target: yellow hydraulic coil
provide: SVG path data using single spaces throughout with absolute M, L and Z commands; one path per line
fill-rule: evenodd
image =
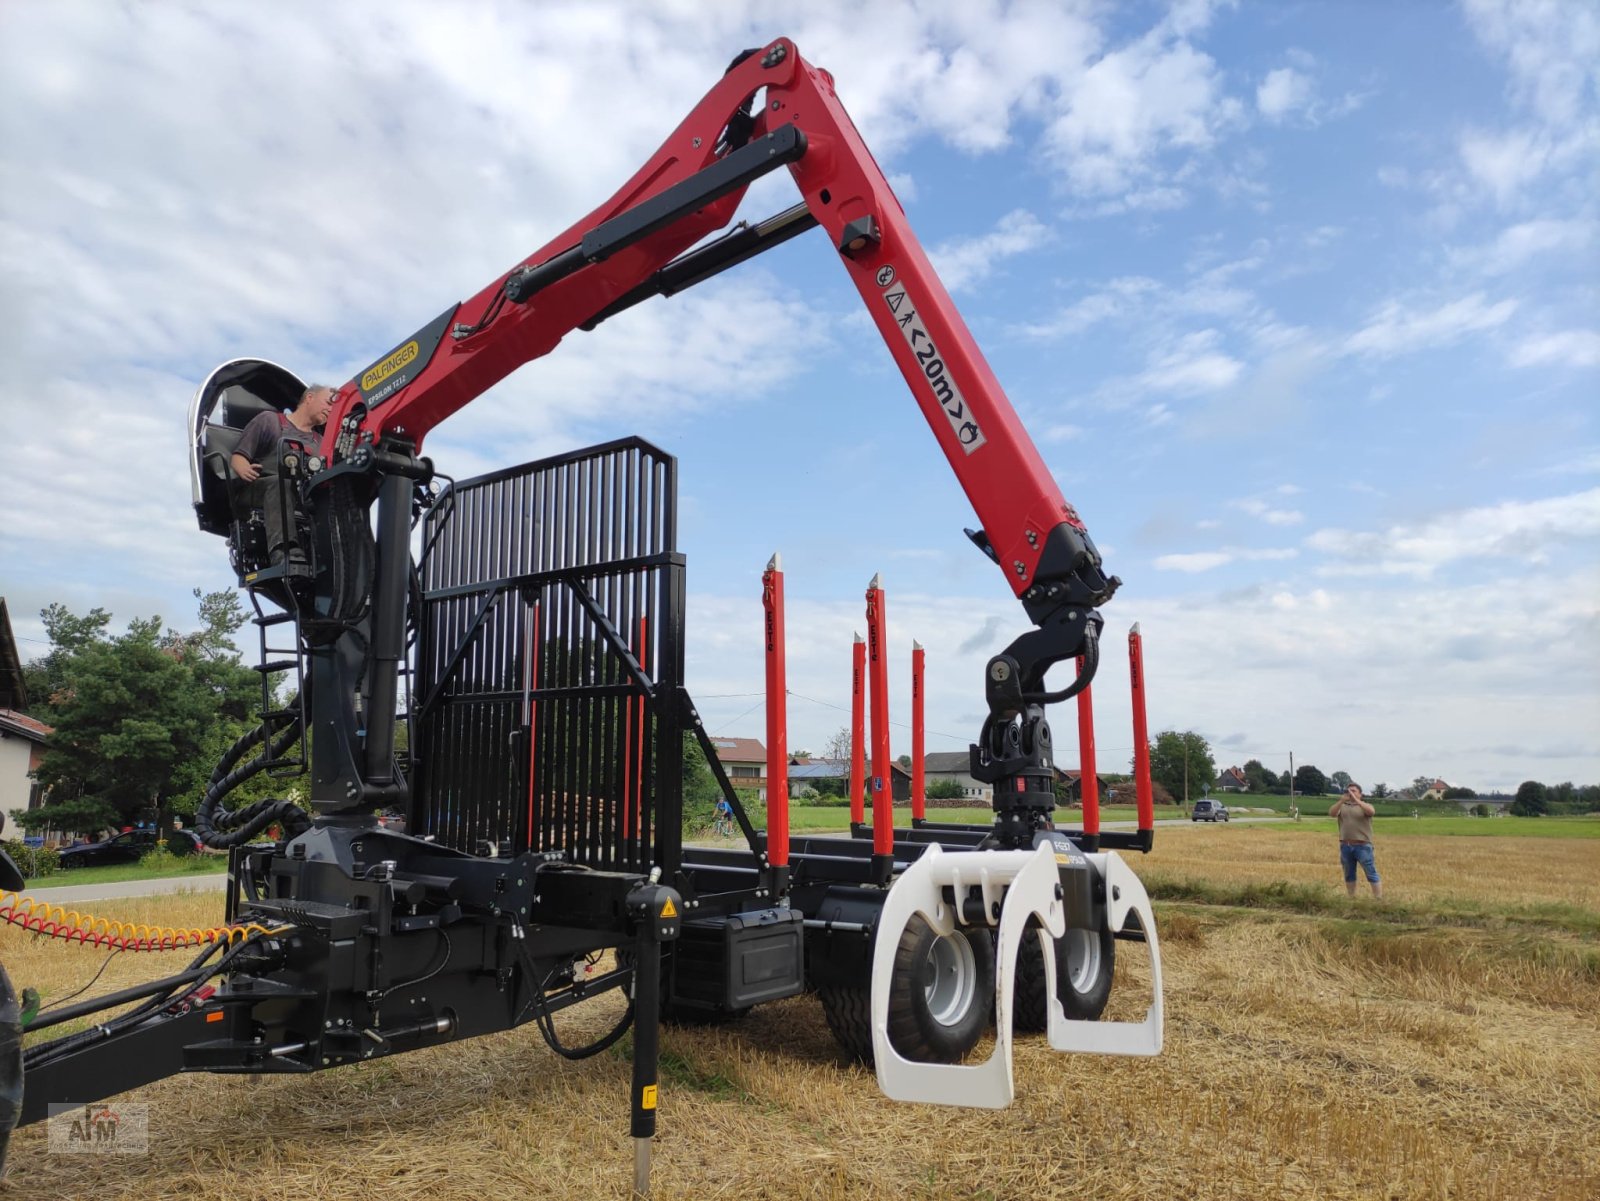
M 274 928 L 254 923 L 205 928 L 180 929 L 122 922 L 68 909 L 0 888 L 0 919 L 36 933 L 98 947 L 111 947 L 134 951 L 159 951 L 190 947 L 196 948 L 222 941 L 231 944 L 256 934 L 280 933 L 291 927 Z

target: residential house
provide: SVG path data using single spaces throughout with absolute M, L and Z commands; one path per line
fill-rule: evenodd
M 756 789 L 760 800 L 765 801 L 767 753 L 762 740 L 751 738 L 729 737 L 712 737 L 710 742 L 735 789 Z
M 1226 769 L 1220 773 L 1213 787 L 1214 792 L 1233 792 L 1237 793 L 1249 791 L 1249 786 L 1244 773 L 1240 767 L 1234 766 Z
M 1082 804 L 1082 770 L 1064 770 L 1056 768 L 1056 779 L 1058 786 L 1065 786 L 1061 790 L 1065 795 L 1063 803 L 1070 805 Z M 1095 777 L 1097 785 L 1097 796 L 1101 804 L 1111 804 L 1112 787 L 1105 778 L 1097 773 Z
M 848 759 L 808 758 L 791 758 L 788 770 L 791 799 L 798 799 L 815 793 L 814 782 L 821 780 L 844 780 L 848 788 L 852 765 Z M 891 797 L 897 803 L 909 803 L 911 796 L 911 774 L 909 769 L 896 762 L 891 765 Z M 869 777 L 864 783 L 864 790 L 870 802 L 870 761 L 866 768 Z
M 0 598 L 0 709 L 19 711 L 26 710 L 28 703 L 20 658 L 11 626 L 4 596 Z
M 50 726 L 10 709 L 0 709 L 0 815 L 36 808 L 42 803 L 43 789 L 32 776 L 43 757 L 45 741 L 53 731 Z
M 924 769 L 926 782 L 930 785 L 937 780 L 953 781 L 960 785 L 965 796 L 973 801 L 985 804 L 992 803 L 992 785 L 978 781 L 970 775 L 970 755 L 968 751 L 930 753 L 925 756 Z
M 1420 801 L 1437 801 L 1443 799 L 1443 794 L 1450 787 L 1444 780 L 1436 778 L 1416 799 Z
M 42 758 L 45 740 L 53 731 L 51 727 L 20 712 L 29 704 L 19 655 L 4 598 L 0 596 L 0 815 L 36 807 L 42 802 L 42 788 L 32 776 Z

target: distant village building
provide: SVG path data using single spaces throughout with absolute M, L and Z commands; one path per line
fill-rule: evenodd
M 1249 791 L 1249 785 L 1243 770 L 1237 765 L 1226 769 L 1220 773 L 1213 787 L 1213 791 L 1220 792 L 1244 792 Z
M 0 814 L 36 808 L 43 802 L 43 787 L 32 777 L 43 757 L 46 739 L 53 733 L 52 727 L 11 709 L 0 709 Z
M 32 776 L 43 757 L 45 741 L 54 732 L 51 726 L 23 714 L 28 701 L 21 663 L 4 598 L 0 596 L 0 815 L 8 815 L 14 810 L 34 809 L 43 802 L 43 789 Z
M 954 782 L 962 788 L 964 797 L 987 804 L 992 802 L 992 786 L 977 780 L 970 775 L 970 753 L 966 750 L 955 752 L 938 752 L 926 754 L 924 761 L 925 782 L 930 786 L 937 780 Z

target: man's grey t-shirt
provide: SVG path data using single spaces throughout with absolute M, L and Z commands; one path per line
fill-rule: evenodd
M 258 413 L 247 425 L 233 453 L 239 454 L 269 471 L 275 471 L 278 460 L 278 442 L 286 440 L 313 447 L 319 442 L 320 434 L 301 430 L 291 422 L 286 414 L 276 411 Z

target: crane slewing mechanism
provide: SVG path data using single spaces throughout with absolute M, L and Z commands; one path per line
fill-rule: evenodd
M 1163 1041 L 1159 949 L 1148 896 L 1117 850 L 1149 850 L 1154 831 L 1084 834 L 1053 829 L 1055 767 L 1046 708 L 1085 689 L 1097 670 L 1102 606 L 1118 586 L 1026 434 L 823 72 L 784 38 L 741 55 L 652 158 L 612 198 L 468 299 L 443 311 L 339 389 L 320 444 L 283 451 L 278 500 L 302 530 L 307 562 L 267 560 L 259 521 L 230 511 L 228 456 L 255 412 L 292 406 L 304 383 L 263 359 L 228 362 L 202 384 L 189 413 L 193 496 L 200 528 L 224 536 L 262 633 L 262 723 L 220 762 L 196 818 L 202 837 L 231 856 L 225 925 L 214 931 L 144 934 L 157 945 L 196 945 L 190 969 L 132 990 L 20 1017 L 0 971 L 0 1116 L 33 1122 L 52 1104 L 96 1100 L 179 1071 L 306 1073 L 533 1023 L 561 1055 L 595 1054 L 634 1026 L 632 1125 L 642 1186 L 655 1122 L 659 1019 L 722 1019 L 813 988 L 841 1045 L 874 1065 L 885 1094 L 906 1101 L 1003 1107 L 1012 1098 L 1012 1029 L 1040 1030 L 1057 1049 L 1155 1055 Z M 684 560 L 676 545 L 676 460 L 634 437 L 460 482 L 445 480 L 419 452 L 430 429 L 524 364 L 650 297 L 669 296 L 819 226 L 850 277 L 981 522 L 968 536 L 1000 567 L 1032 624 L 985 669 L 986 719 L 971 752 L 971 774 L 993 787 L 993 824 L 980 827 L 933 824 L 771 844 L 740 807 L 683 685 Z M 746 847 L 716 851 L 683 846 L 681 784 L 685 739 L 697 739 L 734 810 Z M 1101 1022 L 1117 939 L 1148 946 L 1155 997 L 1143 1022 Z M 629 1000 L 616 1029 L 586 1048 L 562 1044 L 553 1019 L 560 1010 L 620 988 Z M 803 199 L 770 219 L 726 229 L 751 182 L 785 168 Z M 229 791 L 259 773 L 301 776 L 310 811 L 281 800 L 228 809 Z M 0 916 L 42 929 L 38 911 L 5 893 Z M 86 1030 L 35 1042 L 42 1030 L 115 1007 Z M 992 1017 L 999 1037 L 987 1062 L 963 1064 Z M 1072 684 L 1052 692 L 1045 673 L 1062 662 L 1077 668 Z M 379 823 L 378 811 L 406 816 L 405 834 Z

